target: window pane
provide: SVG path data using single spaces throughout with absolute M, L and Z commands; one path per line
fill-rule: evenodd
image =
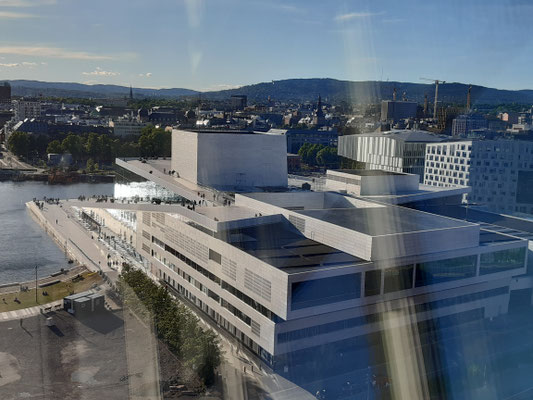
M 292 285 L 292 291 L 291 308 L 294 310 L 309 307 L 354 299 L 360 297 L 360 285 L 361 273 L 356 274 L 344 275 L 339 276 L 294 283 Z
M 381 270 L 374 270 L 365 272 L 365 296 L 371 296 L 380 294 L 381 286 Z
M 416 287 L 428 285 L 460 279 L 463 279 L 475 276 L 476 272 L 476 268 L 477 255 L 462 257 L 435 261 L 417 264 L 416 271 Z
M 490 253 L 482 254 L 480 260 L 480 275 L 494 273 L 516 268 L 520 268 L 524 266 L 525 252 L 525 248 L 520 248 L 516 249 L 511 249 Z
M 404 290 L 412 288 L 413 272 L 413 265 L 409 265 L 407 266 L 397 267 L 386 269 L 385 271 L 384 292 L 387 293 L 397 291 Z

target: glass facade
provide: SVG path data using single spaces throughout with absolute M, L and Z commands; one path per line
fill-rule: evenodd
M 292 289 L 291 308 L 294 310 L 338 302 L 355 299 L 360 297 L 361 273 L 352 274 L 320 279 L 311 280 L 303 282 L 297 282 L 292 284 Z
M 480 257 L 480 275 L 482 275 L 504 271 L 523 267 L 526 253 L 526 247 L 521 248 L 517 248 L 482 254 Z
M 412 265 L 405 266 L 389 268 L 385 270 L 384 287 L 384 293 L 388 293 L 402 290 L 411 289 L 413 284 L 413 272 L 414 266 Z
M 381 270 L 374 270 L 370 271 L 365 271 L 365 296 L 371 296 L 380 294 L 381 288 Z
M 416 271 L 415 286 L 418 287 L 472 277 L 476 275 L 476 270 L 477 256 L 475 255 L 448 259 L 428 262 L 417 264 Z

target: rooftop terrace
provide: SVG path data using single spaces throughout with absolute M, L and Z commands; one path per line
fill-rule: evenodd
M 369 207 L 361 208 L 337 209 L 311 210 L 302 210 L 297 213 L 314 218 L 372 236 L 376 236 L 401 233 L 457 228 L 473 225 L 467 222 L 420 212 L 400 207 L 391 207 L 373 208 Z
M 364 260 L 328 246 L 309 239 L 304 236 L 285 220 L 277 223 L 227 231 L 223 239 L 234 246 L 263 261 L 290 274 L 312 271 L 320 269 L 369 263 Z

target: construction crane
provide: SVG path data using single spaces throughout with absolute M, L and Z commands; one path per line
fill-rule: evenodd
M 470 111 L 471 105 L 471 95 L 472 85 L 469 85 L 467 95 L 466 112 L 467 113 L 471 112 Z
M 443 84 L 447 82 L 446 81 L 434 79 L 424 78 L 420 78 L 420 80 L 423 80 L 433 82 L 435 83 L 435 93 L 434 106 L 433 119 L 437 120 L 437 112 L 438 96 L 438 92 L 439 84 Z

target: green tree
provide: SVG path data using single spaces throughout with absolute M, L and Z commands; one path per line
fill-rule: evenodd
M 317 165 L 317 155 L 319 151 L 326 147 L 319 144 L 315 144 L 305 143 L 298 152 L 304 163 L 311 166 Z
M 321 166 L 326 166 L 333 167 L 338 165 L 338 161 L 337 148 L 328 146 L 324 148 L 317 152 L 316 159 L 317 164 Z
M 8 142 L 8 149 L 16 155 L 19 156 L 27 156 L 30 149 L 30 144 L 29 133 L 17 131 L 10 135 Z
M 148 126 L 144 127 L 138 141 L 138 143 L 141 155 L 149 157 L 156 156 L 170 156 L 171 148 L 171 133 L 161 128 L 156 128 L 149 124 Z
M 97 159 L 99 155 L 100 151 L 100 147 L 99 138 L 98 134 L 91 132 L 88 136 L 85 145 L 86 152 L 88 156 Z
M 108 135 L 100 135 L 98 139 L 99 155 L 98 159 L 102 161 L 112 161 L 114 158 L 113 146 L 113 142 Z
M 139 144 L 137 143 L 126 142 L 121 144 L 119 149 L 117 152 L 117 156 L 122 157 L 139 157 L 140 153 Z
M 50 142 L 47 147 L 46 150 L 47 153 L 61 153 L 63 152 L 63 148 L 61 142 L 58 140 L 54 140 Z
M 221 361 L 222 357 L 217 336 L 212 331 L 201 328 L 197 318 L 181 303 L 173 301 L 166 288 L 156 284 L 141 271 L 125 266 L 118 282 L 118 287 L 126 305 L 142 318 L 146 320 L 153 319 L 158 337 L 167 344 L 168 348 L 188 367 L 193 370 L 196 375 L 206 385 L 213 383 L 216 369 Z
M 80 160 L 85 154 L 85 150 L 83 141 L 82 137 L 73 134 L 69 134 L 62 142 L 62 146 L 65 152 L 72 154 L 73 160 Z
M 90 157 L 87 161 L 86 166 L 87 171 L 89 172 L 93 172 L 97 170 L 98 170 L 98 164 L 94 162 L 95 161 L 91 158 Z
M 306 143 L 304 143 L 300 148 L 298 151 L 298 155 L 300 156 L 302 161 L 307 164 L 308 162 L 308 153 L 310 149 L 311 145 L 312 144 Z

